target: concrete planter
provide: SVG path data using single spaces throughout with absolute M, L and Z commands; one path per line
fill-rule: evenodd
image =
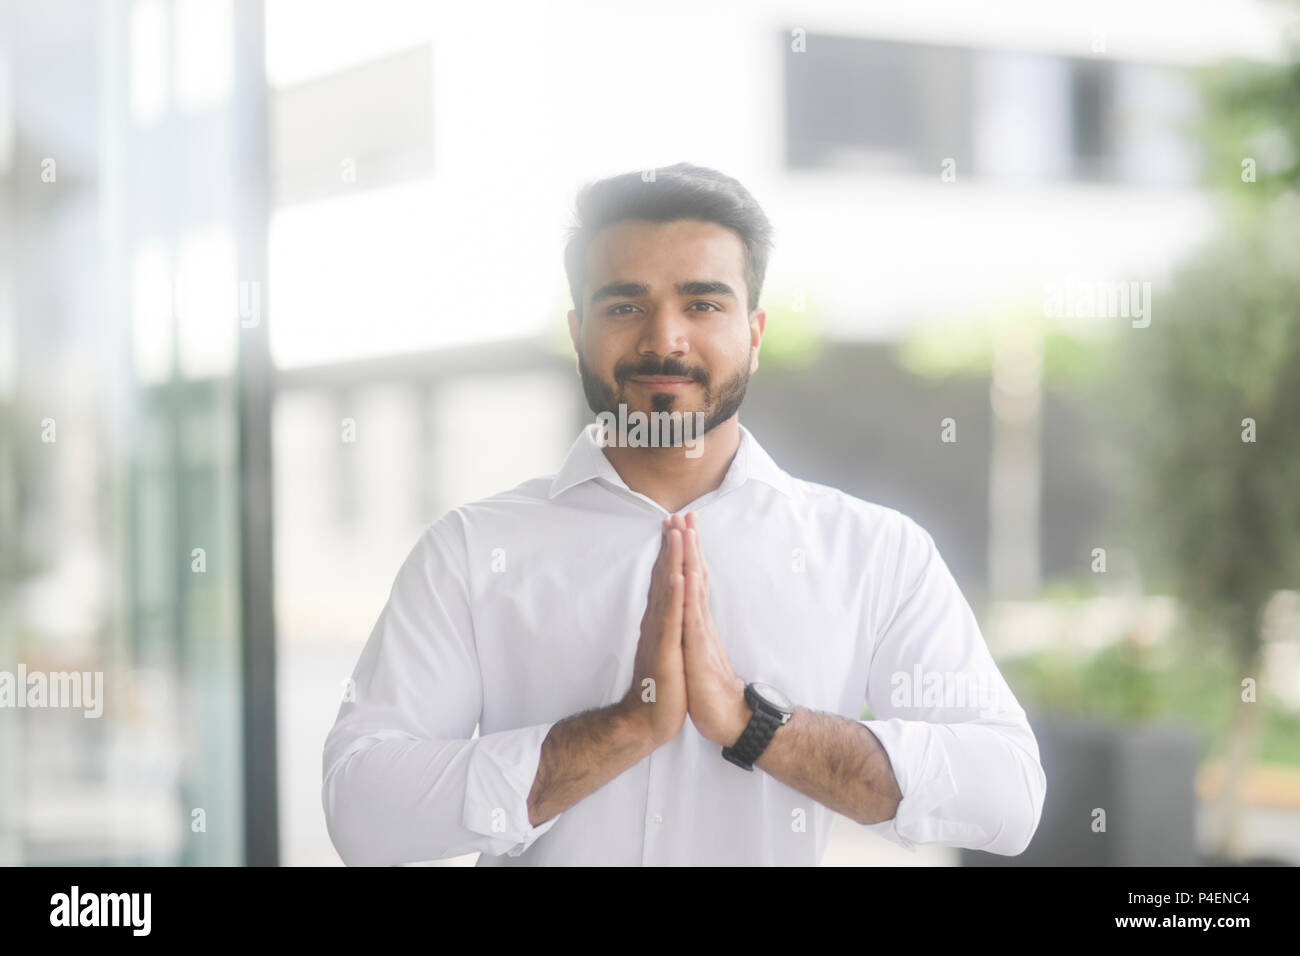
M 962 866 L 1014 865 L 1047 866 L 1197 866 L 1195 782 L 1203 744 L 1198 732 L 1188 725 L 1163 723 L 1114 724 L 1086 718 L 1029 714 L 1029 720 L 1038 741 L 1047 784 L 1042 816 L 1033 840 L 1022 855 L 1010 857 L 962 849 Z M 1097 808 L 1105 811 L 1105 832 L 1093 832 Z

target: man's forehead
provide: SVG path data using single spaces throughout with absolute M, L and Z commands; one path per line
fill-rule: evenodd
M 663 222 L 633 220 L 615 223 L 598 233 L 588 248 L 588 285 L 598 284 L 612 277 L 642 280 L 650 271 L 665 271 L 673 274 L 673 279 L 694 278 L 702 274 L 744 280 L 744 244 L 734 231 L 715 223 L 696 220 L 678 220 Z

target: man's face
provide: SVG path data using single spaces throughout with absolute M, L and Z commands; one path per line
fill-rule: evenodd
M 569 325 L 587 402 L 594 413 L 610 412 L 617 418 L 619 403 L 627 404 L 627 411 L 705 413 L 705 433 L 735 415 L 743 400 L 750 374 L 758 369 L 758 352 L 767 317 L 761 309 L 748 313 L 744 245 L 734 232 L 715 223 L 687 219 L 663 223 L 638 220 L 619 222 L 599 232 L 588 248 L 583 320 L 579 323 L 575 310 L 569 313 Z

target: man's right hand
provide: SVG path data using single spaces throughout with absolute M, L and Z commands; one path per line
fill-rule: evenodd
M 646 609 L 641 622 L 640 635 L 636 651 L 632 686 L 622 701 L 625 711 L 643 728 L 649 740 L 657 747 L 673 739 L 681 731 L 688 713 L 682 639 L 684 596 L 683 554 L 684 550 L 683 535 L 672 519 L 666 519 L 661 526 L 661 550 L 652 571 Z

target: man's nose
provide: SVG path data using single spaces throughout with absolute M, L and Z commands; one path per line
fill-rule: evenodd
M 675 305 L 662 305 L 655 308 L 648 318 L 639 347 L 640 352 L 651 352 L 663 356 L 678 354 L 685 354 L 689 351 L 688 332 L 690 319 Z

